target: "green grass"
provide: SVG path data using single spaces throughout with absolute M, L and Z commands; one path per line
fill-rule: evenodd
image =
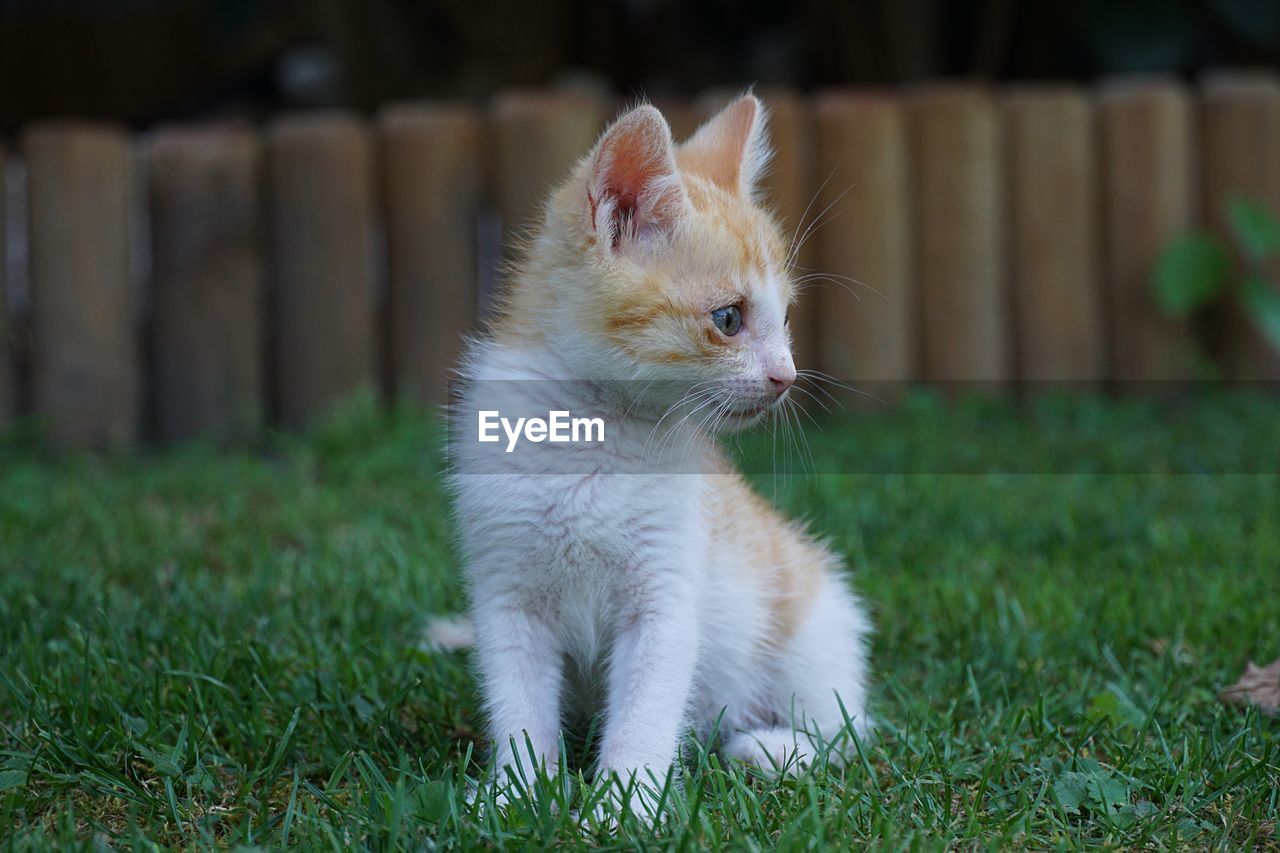
M 424 653 L 417 645 L 426 614 L 462 608 L 432 423 L 409 413 L 386 417 L 358 404 L 304 438 L 272 437 L 255 449 L 227 453 L 199 447 L 112 457 L 58 455 L 19 435 L 0 445 L 0 832 L 12 847 L 113 843 L 407 847 L 683 846 L 748 848 L 871 845 L 894 847 L 1275 846 L 1280 802 L 1280 721 L 1219 704 L 1215 696 L 1252 658 L 1264 663 L 1280 653 L 1280 475 L 1166 473 L 1188 434 L 1201 434 L 1274 472 L 1280 406 L 1248 395 L 1221 395 L 1195 403 L 1159 404 L 1052 401 L 1025 411 L 1007 403 L 919 404 L 809 432 L 816 471 L 875 469 L 869 473 L 761 479 L 761 487 L 835 543 L 876 615 L 874 708 L 883 728 L 853 765 L 775 782 L 749 774 L 702 750 L 687 764 L 672 824 L 655 830 L 626 818 L 616 832 L 575 822 L 575 807 L 593 794 L 576 780 L 556 794 L 569 808 L 514 807 L 505 816 L 467 803 L 466 782 L 482 772 L 481 719 L 466 654 Z M 944 445 L 964 454 L 964 470 L 1010 473 L 959 475 L 936 455 Z M 769 469 L 765 439 L 745 442 L 752 469 Z M 1193 457 L 1172 468 L 1201 470 Z

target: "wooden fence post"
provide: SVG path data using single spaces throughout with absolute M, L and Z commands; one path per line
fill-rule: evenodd
M 1209 226 L 1235 244 L 1228 214 L 1229 201 L 1238 195 L 1263 205 L 1275 215 L 1280 215 L 1280 81 L 1272 74 L 1222 73 L 1206 76 L 1202 89 L 1201 128 L 1203 143 L 1204 213 Z M 1280 353 L 1269 344 L 1234 300 L 1226 307 L 1220 357 L 1229 377 L 1242 379 L 1280 380 Z M 1272 284 L 1280 288 L 1280 264 L 1271 264 L 1268 270 Z
M 584 93 L 555 91 L 513 90 L 498 96 L 493 105 L 497 190 L 508 259 L 514 257 L 515 238 L 532 235 L 542 208 L 553 188 L 568 177 L 573 166 L 590 152 L 604 125 L 604 105 L 597 99 Z
M 1102 323 L 1099 242 L 1096 146 L 1091 102 L 1081 91 L 1064 87 L 1025 87 L 1011 91 L 1003 100 L 1009 170 L 1009 219 L 1018 378 L 1031 381 L 1077 381 L 1093 384 L 1105 378 L 1105 340 Z
M 900 99 L 888 94 L 831 92 L 819 96 L 816 105 L 818 180 L 826 182 L 814 206 L 816 210 L 844 211 L 815 234 L 818 270 L 838 277 L 820 285 L 818 337 L 823 370 L 860 388 L 866 382 L 884 383 L 883 387 L 871 389 L 881 399 L 893 394 L 896 385 L 914 378 L 916 346 L 916 304 L 913 296 L 911 211 L 906 120 Z
M 999 385 L 1010 377 L 1009 323 L 1005 279 L 1005 232 L 1002 143 L 997 108 L 986 89 L 975 86 L 939 84 L 921 87 L 911 97 L 911 112 L 919 309 L 920 313 L 921 365 L 925 378 L 934 381 L 973 381 Z
M 305 425 L 332 404 L 361 387 L 376 382 L 374 338 L 375 321 L 371 246 L 374 205 L 371 143 L 365 124 L 355 117 L 337 112 L 287 116 L 272 124 L 269 135 L 270 228 L 274 258 L 272 288 L 275 392 L 280 419 L 290 428 Z
M 135 441 L 138 432 L 139 384 L 135 288 L 130 269 L 132 170 L 130 143 L 124 132 L 114 128 L 65 123 L 35 125 L 24 135 L 23 148 L 28 169 L 29 249 L 33 351 L 33 398 L 35 414 L 48 420 L 53 442 L 62 445 L 113 447 Z
M 397 105 L 383 112 L 380 121 L 384 210 L 386 215 L 389 283 L 388 302 L 391 371 L 396 395 L 433 405 L 446 402 L 448 370 L 456 364 L 462 334 L 474 325 L 478 307 L 476 228 L 482 193 L 482 125 L 478 114 L 470 108 L 448 104 Z
M 6 183 L 8 160 L 7 150 L 0 144 L 0 431 L 6 426 L 15 411 L 15 375 L 13 354 L 14 350 L 13 344 L 14 332 L 9 314 L 6 272 L 7 268 L 7 190 Z
M 229 125 L 162 129 L 151 142 L 149 153 L 150 202 L 153 263 L 153 325 L 156 420 L 159 439 L 172 440 L 200 436 L 226 438 L 255 427 L 260 421 L 263 399 L 262 383 L 264 278 L 260 238 L 260 147 L 256 133 L 247 128 Z
M 1123 383 L 1181 379 L 1190 376 L 1191 339 L 1186 325 L 1163 316 L 1151 294 L 1151 276 L 1156 260 L 1169 241 L 1195 224 L 1194 140 L 1191 102 L 1185 90 L 1175 82 L 1154 80 L 1117 81 L 1103 87 L 1100 97 L 1102 125 L 1104 188 L 1109 326 L 1114 377 Z

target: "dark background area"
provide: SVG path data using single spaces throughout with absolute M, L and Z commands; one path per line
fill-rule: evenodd
M 1280 66 L 1280 0 L 1147 0 L 1068 2 L 901 0 L 752 2 L 656 0 L 437 0 L 0 0 L 0 126 L 8 130 L 30 119 L 56 117 L 112 118 L 143 126 L 157 120 L 212 115 L 259 115 L 290 106 L 347 106 L 368 109 L 389 100 L 419 97 L 482 98 L 505 86 L 567 83 L 653 96 L 690 94 L 716 85 L 783 84 L 806 90 L 824 86 L 904 83 L 939 77 L 975 77 L 999 80 L 1090 79 L 1104 74 L 1159 71 L 1191 75 L 1208 66 Z

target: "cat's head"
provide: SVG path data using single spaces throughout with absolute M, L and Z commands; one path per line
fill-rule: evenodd
M 632 109 L 613 122 L 567 184 L 557 190 L 534 255 L 543 254 L 543 280 L 553 283 L 555 305 L 544 305 L 562 353 L 590 372 L 629 379 L 638 387 L 664 388 L 661 404 L 669 406 L 682 396 L 706 402 L 701 411 L 719 413 L 718 426 L 731 429 L 751 422 L 782 401 L 795 379 L 788 318 L 793 289 L 786 256 L 788 247 L 773 217 L 760 204 L 756 187 L 768 158 L 764 111 L 757 97 L 746 95 L 735 100 L 703 125 L 689 140 L 677 146 L 663 114 L 649 104 Z

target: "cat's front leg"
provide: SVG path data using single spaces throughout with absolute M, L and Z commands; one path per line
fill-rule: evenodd
M 631 590 L 621 612 L 608 667 L 605 723 L 599 756 L 600 778 L 630 790 L 630 806 L 639 816 L 653 818 L 658 795 L 675 761 L 689 703 L 698 645 L 698 631 L 695 589 L 676 573 L 652 576 L 651 581 Z
M 478 596 L 473 609 L 476 637 L 476 653 L 493 746 L 493 754 L 498 783 L 506 785 L 512 772 L 532 785 L 537 765 L 543 765 L 552 773 L 558 763 L 563 663 L 561 646 L 548 620 L 534 608 L 512 596 L 492 596 L 486 599 Z

